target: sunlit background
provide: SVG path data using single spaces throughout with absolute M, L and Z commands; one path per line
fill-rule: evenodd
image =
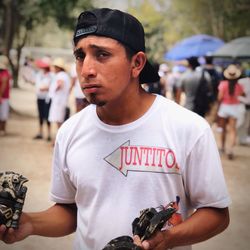
M 164 62 L 164 54 L 173 47 L 175 43 L 187 37 L 197 34 L 208 34 L 219 38 L 226 42 L 236 38 L 250 35 L 250 0 L 240 0 L 236 1 L 230 0 L 191 0 L 187 1 L 177 0 L 139 0 L 135 1 L 129 0 L 104 0 L 100 1 L 82 0 L 35 0 L 25 0 L 21 1 L 13 0 L 0 1 L 0 53 L 7 55 L 11 60 L 11 67 L 13 72 L 14 82 L 14 86 L 18 85 L 17 80 L 20 62 L 22 63 L 25 56 L 39 56 L 45 51 L 38 48 L 48 48 L 47 53 L 56 54 L 71 55 L 72 42 L 71 41 L 74 24 L 77 17 L 81 11 L 95 7 L 110 7 L 120 9 L 128 12 L 136 16 L 144 25 L 147 44 L 146 44 L 149 60 L 159 63 Z
M 226 44 L 235 39 L 246 37 L 250 38 L 250 0 L 98 0 L 0 0 L 0 53 L 7 56 L 10 62 L 9 68 L 13 77 L 13 83 L 10 96 L 11 114 L 7 125 L 8 135 L 0 138 L 0 170 L 9 169 L 20 172 L 30 179 L 28 184 L 29 188 L 24 209 L 34 211 L 46 208 L 49 204 L 48 195 L 50 184 L 50 165 L 52 154 L 52 147 L 45 141 L 34 142 L 32 138 L 37 128 L 37 113 L 34 86 L 24 81 L 20 75 L 26 58 L 35 60 L 44 56 L 62 57 L 69 63 L 73 62 L 72 45 L 73 29 L 78 15 L 84 10 L 96 7 L 105 7 L 116 8 L 131 13 L 141 21 L 145 29 L 147 55 L 151 62 L 160 64 L 165 63 L 171 68 L 180 59 L 170 59 L 168 52 L 172 54 L 174 47 L 185 39 L 198 35 L 208 35 Z M 245 250 L 250 249 L 249 228 L 250 222 L 249 209 L 250 199 L 248 194 L 250 173 L 249 169 L 250 153 L 249 147 L 238 146 L 236 149 L 237 157 L 233 162 L 222 157 L 222 161 L 228 186 L 233 202 L 231 206 L 231 223 L 229 228 L 223 233 L 206 242 L 195 245 L 193 250 Z M 7 246 L 0 242 L 0 249 L 13 250 L 37 250 L 46 249 L 50 250 L 71 249 L 72 236 L 56 239 L 43 238 L 34 236 L 15 246 Z M 243 50 L 245 56 L 231 55 L 227 57 L 217 58 L 219 63 L 237 62 L 242 64 L 246 70 L 250 68 L 250 50 L 248 45 L 248 50 Z M 207 52 L 216 53 L 215 50 L 207 51 L 200 56 L 204 56 Z M 237 52 L 232 49 L 228 52 Z

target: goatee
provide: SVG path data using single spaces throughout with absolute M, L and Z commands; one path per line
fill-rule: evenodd
M 95 94 L 91 94 L 87 99 L 89 102 L 89 103 L 97 105 L 99 107 L 100 107 L 104 106 L 107 102 L 103 100 L 99 100 L 97 99 Z

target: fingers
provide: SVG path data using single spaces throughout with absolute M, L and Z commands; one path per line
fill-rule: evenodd
M 138 235 L 134 235 L 133 238 L 134 243 L 133 241 L 133 243 L 138 246 L 141 247 L 142 247 L 142 243 L 139 236 Z
M 159 250 L 163 250 L 167 249 L 167 247 L 164 243 L 164 239 L 163 234 L 162 232 L 158 232 L 153 235 L 153 236 L 146 240 L 142 241 L 142 248 L 146 250 L 152 250 L 150 249 Z
M 137 235 L 136 235 L 133 237 L 134 243 L 135 244 L 145 250 L 151 249 L 148 247 L 150 247 L 148 242 L 146 241 L 141 242 L 141 240 L 139 236 Z
M 5 233 L 7 229 L 5 225 L 0 225 L 0 240 L 3 240 Z
M 4 237 L 4 242 L 8 244 L 12 244 L 12 243 L 16 242 L 15 230 L 13 228 L 9 228 L 8 231 L 7 229 Z
M 166 236 L 163 231 L 159 232 L 156 232 L 153 236 L 146 240 L 142 241 L 138 235 L 136 235 L 133 237 L 134 243 L 135 244 L 140 247 L 144 250 L 164 250 L 169 249 L 169 244 Z
M 4 225 L 0 225 L 0 240 L 6 243 L 6 244 L 10 244 L 14 242 L 15 242 L 14 229 L 12 228 L 8 228 Z
M 6 226 L 2 224 L 1 226 L 0 224 L 0 240 L 5 242 L 5 236 L 8 230 Z
M 146 240 L 142 242 L 142 245 L 143 249 L 147 250 L 150 249 L 150 243 Z

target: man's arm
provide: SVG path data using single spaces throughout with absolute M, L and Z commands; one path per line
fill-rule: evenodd
M 71 77 L 71 81 L 70 90 L 70 94 L 75 85 L 77 80 L 77 79 L 76 75 L 75 77 Z
M 134 242 L 138 245 L 145 249 L 163 250 L 179 246 L 189 245 L 204 241 L 218 234 L 227 228 L 229 224 L 229 213 L 228 208 L 221 209 L 215 208 L 200 208 L 186 220 L 182 223 L 173 227 L 170 229 L 165 231 L 157 232 L 153 237 L 148 240 L 146 240 L 141 243 L 138 237 L 135 237 Z
M 77 209 L 75 204 L 56 204 L 46 210 L 41 212 L 31 213 L 23 213 L 20 219 L 19 229 L 7 228 L 3 225 L 0 226 L 0 240 L 1 240 L 8 244 L 16 242 L 22 240 L 31 235 L 38 235 L 48 237 L 58 237 L 67 235 L 75 231 L 76 227 L 76 223 Z

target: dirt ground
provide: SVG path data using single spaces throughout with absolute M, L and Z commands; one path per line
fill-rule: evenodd
M 51 203 L 48 198 L 50 183 L 51 163 L 53 147 L 50 143 L 44 140 L 36 141 L 31 138 L 37 133 L 38 125 L 34 91 L 34 87 L 25 84 L 19 89 L 13 89 L 11 93 L 11 106 L 14 111 L 12 111 L 8 123 L 8 134 L 4 137 L 0 137 L 0 171 L 10 170 L 20 173 L 29 179 L 27 183 L 28 190 L 24 208 L 25 211 L 39 211 L 47 208 Z M 229 228 L 221 234 L 205 242 L 193 246 L 193 250 L 209 250 L 213 249 L 218 250 L 245 250 L 249 249 L 250 239 L 249 231 L 250 227 L 250 216 L 248 212 L 250 201 L 249 191 L 250 189 L 250 147 L 237 146 L 235 151 L 236 157 L 233 161 L 229 161 L 226 157 L 222 156 L 223 166 L 228 187 L 232 200 L 232 205 L 230 206 L 231 220 Z M 32 236 L 21 242 L 11 245 L 7 245 L 0 243 L 0 250 L 40 250 L 44 249 L 51 250 L 72 249 L 73 234 L 62 238 L 47 238 L 36 236 Z M 71 99 L 71 107 L 73 110 L 73 102 Z

